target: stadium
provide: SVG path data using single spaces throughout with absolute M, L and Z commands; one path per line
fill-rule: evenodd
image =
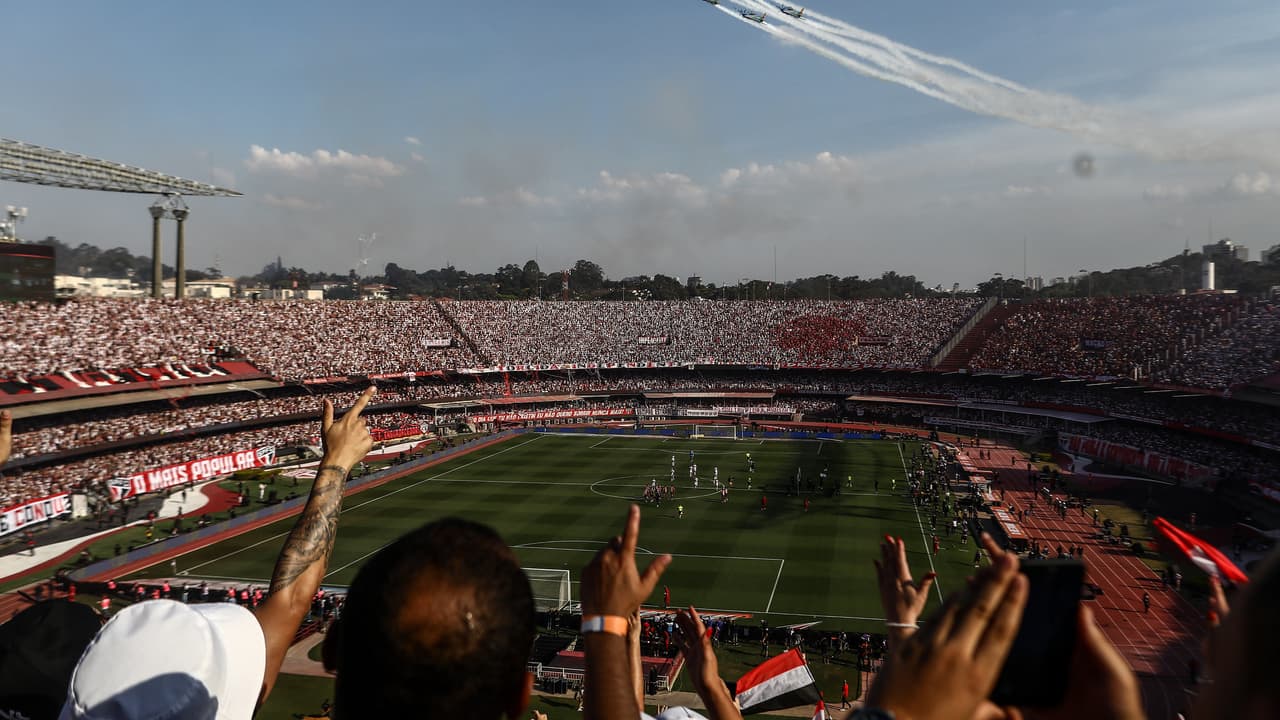
M 1280 252 L 1250 263 L 1247 249 L 1225 238 L 1140 267 L 1086 271 L 1047 285 L 1023 266 L 1022 281 L 984 264 L 973 287 L 944 289 L 892 271 L 864 280 L 876 261 L 828 247 L 822 275 L 778 279 L 776 243 L 771 277 L 610 275 L 589 259 L 544 273 L 537 257 L 492 271 L 412 270 L 487 243 L 518 259 L 506 213 L 546 211 L 555 224 L 587 202 L 579 244 L 610 233 L 628 249 L 607 259 L 617 274 L 667 262 L 671 252 L 599 219 L 638 191 L 637 215 L 657 229 L 680 212 L 679 232 L 745 237 L 778 192 L 835 193 L 795 213 L 831 214 L 857 194 L 844 155 L 724 170 L 717 185 L 668 172 L 641 179 L 600 172 L 594 184 L 560 196 L 516 188 L 456 198 L 450 206 L 502 218 L 431 252 L 409 243 L 370 265 L 376 235 L 361 235 L 350 271 L 310 240 L 293 247 L 309 268 L 287 267 L 262 233 L 254 247 L 200 235 L 200 222 L 240 228 L 215 202 L 288 210 L 286 226 L 338 202 L 277 194 L 311 181 L 342 189 L 343 211 L 411 174 L 423 141 L 406 136 L 413 162 L 336 150 L 305 154 L 251 145 L 244 196 L 230 171 L 213 184 L 25 142 L 0 139 L 0 180 L 55 197 L 151 197 L 148 247 L 19 237 L 28 209 L 10 206 L 0 243 L 0 620 L 0 716 L 60 717 L 118 717 L 185 687 L 214 697 L 217 718 L 367 717 L 438 700 L 460 717 L 610 718 L 620 696 L 630 717 L 949 718 L 943 693 L 972 695 L 963 717 L 1022 717 L 1022 707 L 1131 718 L 1214 717 L 1196 703 L 1229 686 L 1222 656 L 1255 662 L 1272 641 L 1280 485 Z M 1087 109 L 852 27 L 809 8 L 707 0 L 727 21 L 974 114 L 1103 139 L 1137 156 L 1169 154 L 1101 120 L 1082 129 L 1035 114 L 1045 108 Z M 503 663 L 528 682 L 522 704 L 498 705 L 512 689 L 478 679 Z M 809 224 L 783 221 L 783 255 L 806 256 Z M 1275 197 L 1261 175 L 1204 194 Z M 1240 671 L 1260 699 L 1236 717 L 1264 717 L 1280 704 Z M 276 256 L 261 272 L 234 278 L 221 271 L 223 251 L 244 268 Z M 1071 183 L 1092 181 L 1094 157 L 1079 153 L 1070 164 Z M 1186 202 L 1193 192 L 1158 185 L 1146 200 Z M 1003 198 L 1052 197 L 1046 188 L 1008 185 Z M 708 206 L 745 216 L 724 226 L 707 220 Z M 977 661 L 955 662 L 950 642 L 970 643 Z M 188 266 L 188 251 L 219 258 L 204 272 Z M 252 642 L 219 627 L 250 618 Z M 96 682 L 95 672 L 142 684 L 119 688 Z M 17 669 L 50 657 L 37 682 Z M 168 221 L 175 221 L 177 251 L 166 265 Z

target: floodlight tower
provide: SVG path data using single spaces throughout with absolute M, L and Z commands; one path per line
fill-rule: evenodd
M 27 207 L 16 207 L 11 205 L 6 207 L 6 211 L 8 219 L 8 225 L 7 229 L 9 238 L 15 242 L 19 241 L 17 228 L 19 223 L 27 217 L 28 211 Z
M 171 213 L 176 221 L 176 254 L 175 277 L 175 298 L 180 300 L 185 298 L 185 222 L 191 213 L 180 195 L 175 195 L 171 201 Z
M 170 213 L 165 200 L 159 199 L 148 208 L 153 220 L 152 245 L 152 284 L 151 297 L 159 300 L 163 295 L 162 275 L 160 221 Z

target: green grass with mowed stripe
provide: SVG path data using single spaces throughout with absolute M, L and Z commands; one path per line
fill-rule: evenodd
M 629 502 L 638 502 L 648 482 L 670 483 L 671 459 L 675 456 L 677 499 L 657 507 L 643 504 L 640 553 L 671 553 L 676 557 L 660 583 L 671 588 L 673 604 L 767 616 L 772 625 L 819 620 L 823 628 L 879 632 L 882 628 L 872 559 L 878 556 L 878 540 L 887 534 L 904 537 L 917 574 L 935 566 L 943 591 L 953 588 L 971 571 L 974 545 L 960 546 L 958 536 L 943 537 L 943 550 L 934 558 L 926 552 L 929 516 L 918 516 L 906 496 L 902 452 L 909 458 L 919 445 L 889 441 L 666 439 L 608 435 L 523 434 L 346 499 L 326 585 L 349 585 L 364 560 L 408 530 L 439 517 L 455 515 L 492 525 L 512 545 L 526 568 L 569 569 L 576 601 L 580 571 L 603 541 L 619 532 Z M 290 518 L 179 557 L 178 569 L 192 578 L 226 579 L 266 585 L 283 540 L 296 518 Z M 830 469 L 826 492 L 787 497 L 784 490 L 797 471 L 814 480 L 824 468 Z M 735 478 L 727 504 L 710 484 L 716 466 L 722 483 Z M 696 489 L 689 478 L 689 451 L 693 449 L 701 481 Z M 166 562 L 136 574 L 140 577 L 169 575 Z M 746 453 L 756 461 L 752 490 L 747 489 Z M 854 484 L 832 497 L 831 483 L 844 484 L 850 474 Z M 761 495 L 768 495 L 768 509 L 761 511 Z M 661 587 L 649 603 L 661 604 Z M 684 505 L 684 518 L 677 518 L 676 505 Z M 898 478 L 896 493 L 890 490 L 890 478 Z

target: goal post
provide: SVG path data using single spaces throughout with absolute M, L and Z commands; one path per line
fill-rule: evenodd
M 690 439 L 717 438 L 738 440 L 738 424 L 730 424 L 728 425 L 699 425 L 694 427 L 694 432 L 690 435 Z
M 536 608 L 539 612 L 559 611 L 570 607 L 572 603 L 570 570 L 566 569 L 522 568 L 529 579 Z

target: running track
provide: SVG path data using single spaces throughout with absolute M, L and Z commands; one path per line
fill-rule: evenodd
M 1064 520 L 1027 481 L 1026 456 L 1006 447 L 983 446 L 990 454 L 990 460 L 971 458 L 975 464 L 997 470 L 1006 502 L 1021 510 L 1035 499 L 1035 514 L 1022 523 L 1030 538 L 1053 547 L 1075 545 L 1085 547 L 1086 579 L 1102 587 L 1105 593 L 1089 603 L 1102 629 L 1139 676 L 1148 717 L 1152 720 L 1172 720 L 1178 712 L 1185 712 L 1191 701 L 1189 678 L 1191 659 L 1200 660 L 1199 640 L 1205 627 L 1201 614 L 1187 599 L 1163 585 L 1158 575 L 1122 546 L 1103 545 L 1093 538 L 1092 516 L 1082 516 L 1077 508 L 1069 510 Z M 1144 612 L 1141 599 L 1144 590 L 1151 595 L 1151 612 Z

